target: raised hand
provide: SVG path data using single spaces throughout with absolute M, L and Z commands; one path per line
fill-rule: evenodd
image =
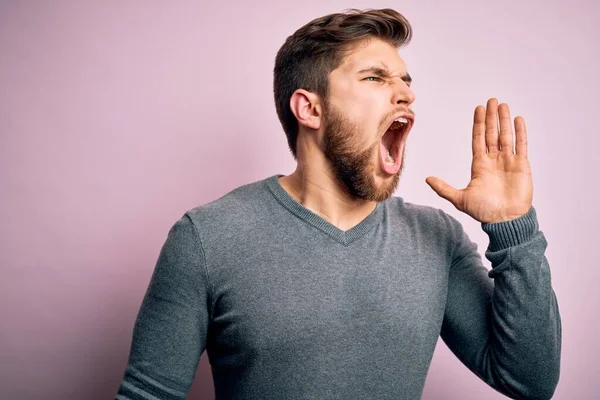
M 477 106 L 474 115 L 472 146 L 473 158 L 471 169 L 471 180 L 465 189 L 458 190 L 436 177 L 429 177 L 425 180 L 437 194 L 449 201 L 458 209 L 482 223 L 506 221 L 517 218 L 527 213 L 532 206 L 533 186 L 530 166 L 527 156 L 527 134 L 524 118 L 516 117 L 514 121 L 516 140 L 513 132 L 508 104 L 499 105 L 495 97 L 487 101 L 487 107 Z M 498 118 L 500 122 L 500 132 L 498 132 Z

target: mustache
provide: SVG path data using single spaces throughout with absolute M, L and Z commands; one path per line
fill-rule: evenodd
M 387 117 L 387 119 L 389 119 L 393 118 L 396 114 L 401 113 L 406 113 L 412 116 L 413 118 L 416 115 L 414 111 L 409 108 L 397 108 L 399 109 L 395 109 L 392 113 L 391 111 Z
M 381 128 L 387 128 L 392 121 L 395 115 L 399 113 L 405 113 L 410 115 L 414 119 L 416 115 L 414 111 L 408 108 L 398 108 L 391 112 L 385 117 L 382 120 L 380 124 Z

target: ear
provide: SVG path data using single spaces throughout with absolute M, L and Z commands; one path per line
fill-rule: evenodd
M 313 130 L 317 130 L 321 127 L 322 113 L 322 109 L 320 99 L 318 95 L 303 89 L 297 89 L 292 95 L 290 99 L 290 107 L 292 112 L 298 120 L 299 125 Z

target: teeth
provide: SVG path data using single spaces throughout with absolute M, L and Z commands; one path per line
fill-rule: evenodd
M 392 163 L 394 163 L 394 160 L 391 155 L 389 149 L 387 149 L 386 152 L 386 161 Z
M 402 117 L 399 117 L 399 118 L 395 120 L 395 121 L 406 124 L 408 122 L 406 118 Z

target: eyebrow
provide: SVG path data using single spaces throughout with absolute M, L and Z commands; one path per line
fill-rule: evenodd
M 392 76 L 388 70 L 380 67 L 373 66 L 365 68 L 359 71 L 358 70 L 358 74 L 366 73 L 368 72 L 373 74 L 379 77 L 385 78 L 389 78 L 392 77 Z M 408 83 L 412 83 L 412 77 L 407 72 L 406 74 L 400 77 L 404 82 Z

